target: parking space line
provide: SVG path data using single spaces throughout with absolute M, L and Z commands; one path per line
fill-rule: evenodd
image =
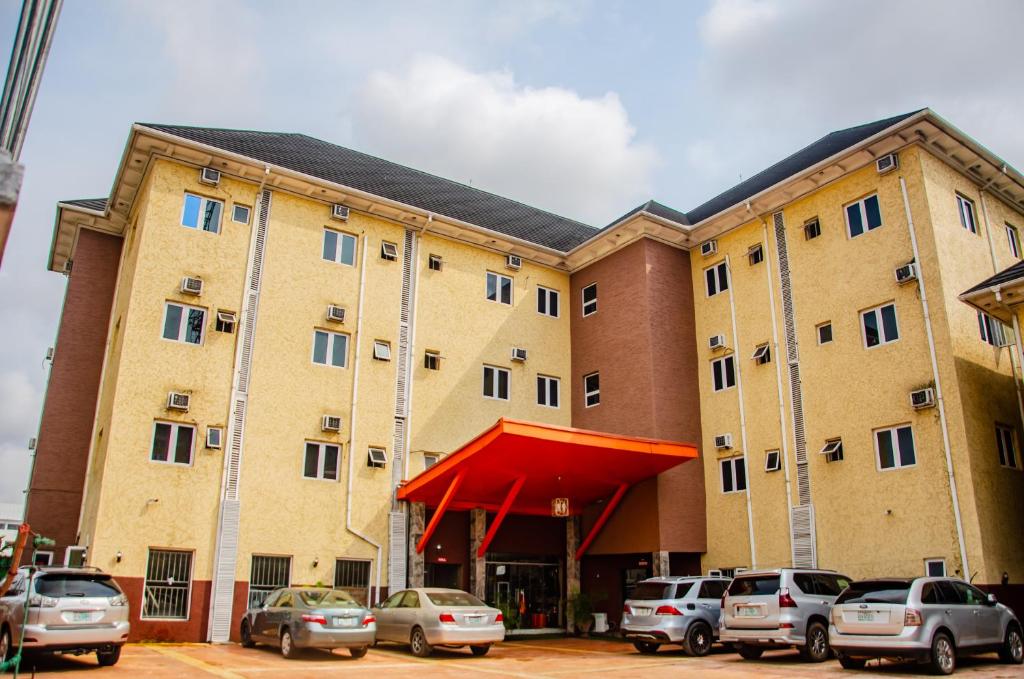
M 540 645 L 525 643 L 516 641 L 508 644 L 508 648 L 528 648 L 561 652 L 574 653 L 590 655 L 597 653 L 602 654 L 614 655 L 618 656 L 622 655 L 622 651 L 610 651 L 590 649 L 560 648 L 562 647 Z
M 526 673 L 494 668 L 487 668 L 479 666 L 479 662 L 497 661 L 502 660 L 497 658 L 491 660 L 464 658 L 457 659 L 453 658 L 418 658 L 414 656 L 403 657 L 410 662 L 436 666 L 451 667 L 457 667 L 461 670 L 506 676 L 523 677 L 529 679 L 537 677 L 538 673 Z M 391 649 L 379 649 L 375 651 L 391 654 L 396 654 L 401 652 L 399 648 Z
M 225 679 L 245 679 L 242 675 L 218 667 L 178 651 L 174 651 L 169 648 L 154 645 L 146 647 L 158 653 L 211 674 L 222 677 Z
M 675 660 L 665 662 L 651 662 L 629 665 L 615 665 L 614 669 L 615 673 L 623 670 L 644 669 L 648 669 L 658 667 L 671 667 L 682 663 Z M 547 671 L 542 673 L 545 676 L 552 676 L 564 674 L 579 674 L 603 672 L 608 672 L 609 668 L 605 666 L 586 669 L 582 669 L 576 668 L 572 669 Z

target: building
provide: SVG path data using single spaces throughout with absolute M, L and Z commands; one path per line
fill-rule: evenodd
M 109 198 L 59 203 L 49 267 L 70 277 L 27 505 L 30 523 L 91 563 L 115 574 L 129 593 L 136 639 L 227 640 L 245 606 L 287 583 L 330 583 L 374 601 L 411 581 L 459 585 L 505 605 L 522 600 L 534 628 L 566 625 L 565 601 L 577 585 L 615 618 L 632 584 L 649 575 L 814 564 L 861 576 L 947 572 L 965 574 L 1012 597 L 1023 576 L 1024 477 L 999 446 L 1020 446 L 1020 355 L 995 315 L 977 316 L 957 295 L 1020 257 L 1016 228 L 1024 222 L 1024 177 L 932 111 L 924 110 L 832 133 L 688 213 L 649 201 L 600 230 L 528 206 L 301 135 L 142 124 L 133 127 Z
M 21 505 L 12 503 L 0 503 L 0 539 L 9 544 L 13 544 L 17 537 L 19 527 L 22 523 L 23 508 Z

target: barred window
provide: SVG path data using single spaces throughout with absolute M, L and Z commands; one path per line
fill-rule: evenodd
M 277 589 L 290 586 L 290 578 L 291 556 L 269 556 L 253 555 L 252 560 L 249 585 L 248 604 L 249 609 L 262 606 L 269 594 Z
M 193 554 L 189 551 L 149 549 L 148 559 L 144 591 L 142 618 L 180 619 L 184 620 L 188 619 Z
M 365 606 L 368 602 L 369 594 L 371 562 L 368 560 L 336 559 L 335 565 L 334 588 L 346 591 L 354 597 L 361 604 Z

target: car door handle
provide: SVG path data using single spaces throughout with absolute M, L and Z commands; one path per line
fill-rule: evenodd
M 952 611 L 949 609 L 947 609 L 944 611 L 945 615 L 951 615 Z

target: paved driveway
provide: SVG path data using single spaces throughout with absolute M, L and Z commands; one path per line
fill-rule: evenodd
M 800 662 L 795 652 L 783 651 L 766 653 L 759 661 L 744 661 L 734 653 L 716 652 L 705 658 L 690 658 L 673 649 L 646 657 L 620 641 L 593 639 L 552 639 L 508 642 L 493 648 L 488 656 L 474 659 L 467 651 L 438 649 L 430 659 L 416 659 L 404 648 L 386 645 L 371 649 L 365 658 L 353 661 L 343 650 L 332 654 L 321 651 L 308 651 L 302 659 L 288 661 L 272 648 L 243 649 L 236 645 L 126 645 L 119 664 L 112 668 L 98 668 L 94 656 L 44 658 L 36 666 L 39 675 L 58 674 L 62 677 L 160 677 L 171 678 L 215 676 L 231 679 L 283 676 L 351 676 L 356 670 L 361 676 L 478 679 L 493 677 L 645 677 L 743 677 L 751 679 L 846 676 L 924 677 L 926 673 L 911 665 L 872 664 L 866 672 L 844 672 L 835 660 L 814 666 Z M 995 655 L 963 660 L 958 676 L 1020 679 L 1024 674 L 1020 666 L 1001 665 Z M 23 674 L 30 676 L 31 668 L 26 667 Z

